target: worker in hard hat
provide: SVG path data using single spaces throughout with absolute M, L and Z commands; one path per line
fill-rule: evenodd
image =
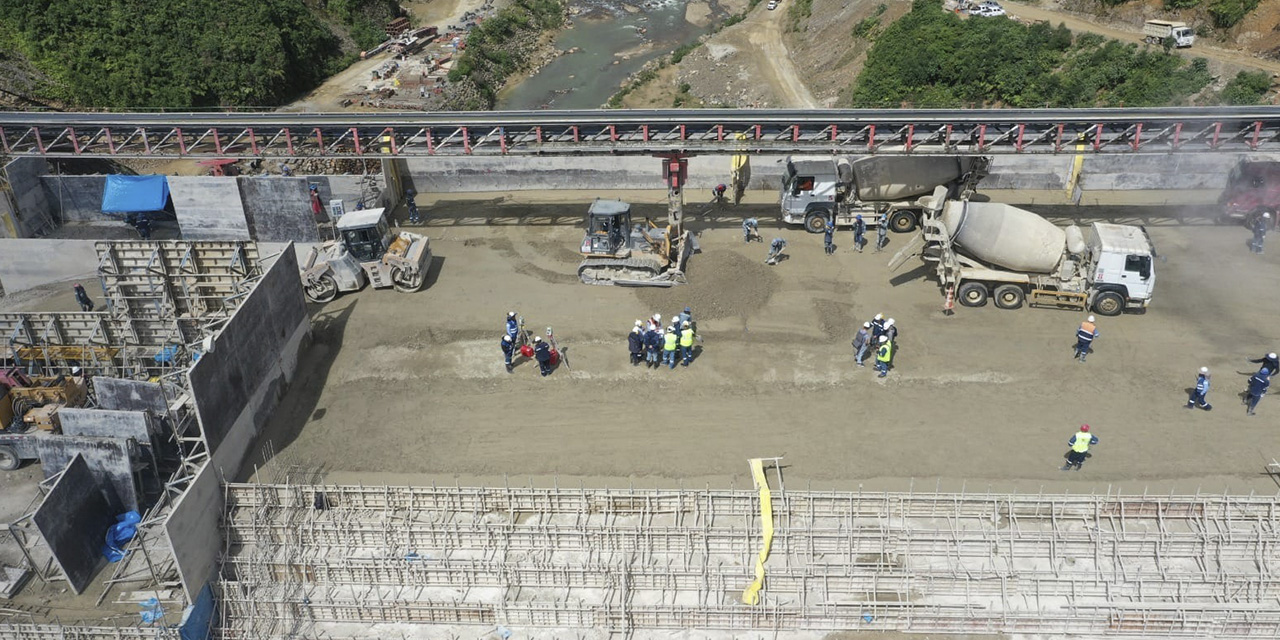
M 1061 470 L 1066 471 L 1072 469 L 1078 471 L 1087 457 L 1089 457 L 1088 451 L 1090 446 L 1098 444 L 1099 439 L 1090 432 L 1089 424 L 1083 424 L 1078 432 L 1069 439 L 1068 443 L 1071 447 L 1067 454 L 1067 464 Z
M 716 185 L 713 189 L 713 195 L 712 204 L 725 204 L 725 194 L 727 190 L 727 186 L 722 183 Z
M 1207 402 L 1207 394 L 1210 388 L 1210 375 L 1208 367 L 1200 367 L 1195 386 L 1191 393 L 1186 405 L 1186 409 L 1192 409 L 1198 406 L 1207 411 L 1211 410 L 1212 406 Z
M 664 338 L 660 328 L 649 327 L 645 334 L 646 362 L 646 366 L 653 368 L 657 368 L 660 364 L 661 355 L 664 342 Z
M 679 335 L 679 342 L 682 366 L 688 366 L 691 362 L 693 358 L 693 354 L 695 334 L 691 326 L 690 321 L 687 320 L 682 322 L 681 331 Z
M 1249 362 L 1262 364 L 1260 368 L 1265 368 L 1272 372 L 1280 371 L 1280 358 L 1277 357 L 1277 353 L 1272 352 L 1261 358 L 1257 359 L 1250 359 Z
M 871 326 L 871 335 L 873 340 L 878 340 L 879 337 L 885 333 L 885 320 L 883 314 L 877 313 L 870 322 Z
M 853 226 L 854 243 L 854 247 L 860 254 L 863 250 L 863 246 L 865 242 L 865 237 L 866 225 L 860 213 L 855 218 Z
M 1260 371 L 1250 378 L 1246 395 L 1247 415 L 1255 415 L 1256 407 L 1269 388 L 1272 371 L 1264 367 Z
M 1254 253 L 1263 254 L 1263 248 L 1266 232 L 1271 223 L 1271 213 L 1265 212 L 1260 216 L 1255 218 L 1252 229 L 1254 234 L 1253 239 L 1250 244 L 1251 249 Z
M 517 348 L 511 335 L 504 334 L 501 339 L 500 347 L 504 357 L 506 372 L 511 373 L 513 369 L 513 357 L 516 352 Z
M 887 243 L 888 221 L 888 217 L 886 213 L 881 213 L 877 218 L 877 245 L 876 252 L 880 252 Z
M 769 253 L 766 259 L 766 264 L 774 265 L 778 263 L 787 244 L 785 239 L 779 237 L 772 240 Z
M 668 365 L 670 369 L 674 369 L 677 361 L 678 336 L 675 332 L 674 326 L 668 326 L 663 336 L 663 364 Z
M 876 353 L 876 367 L 879 372 L 878 377 L 883 378 L 887 376 L 890 361 L 892 357 L 893 344 L 887 336 L 881 335 L 878 339 L 878 345 Z
M 518 347 L 519 345 L 518 339 L 519 335 L 519 320 L 516 311 L 511 311 L 507 314 L 506 321 L 506 334 L 511 338 L 513 343 Z
M 93 302 L 90 298 L 82 284 L 76 282 L 73 287 L 75 297 L 83 312 L 92 312 L 95 306 Z
M 644 357 L 644 333 L 640 321 L 637 320 L 635 325 L 628 336 L 628 346 L 630 357 L 630 362 L 632 366 L 637 366 Z
M 829 219 L 824 223 L 824 250 L 826 255 L 831 256 L 835 251 L 834 238 L 835 226 L 833 220 Z
M 744 242 L 749 243 L 754 239 L 755 240 L 763 241 L 758 231 L 758 220 L 755 218 L 745 218 L 742 224 L 742 228 L 744 236 Z
M 1080 326 L 1077 332 L 1077 344 L 1075 348 L 1075 356 L 1081 363 L 1085 362 L 1086 357 L 1091 351 L 1091 345 L 1098 335 L 1098 330 L 1095 323 L 1095 317 L 1091 314 Z
M 541 376 L 545 377 L 551 374 L 552 370 L 551 357 L 551 349 L 548 343 L 542 340 L 542 336 L 534 336 L 534 349 L 535 359 L 539 365 Z

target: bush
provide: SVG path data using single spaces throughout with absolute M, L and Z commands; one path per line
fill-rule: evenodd
M 799 31 L 800 21 L 810 18 L 812 10 L 812 0 L 791 0 L 787 16 L 789 23 L 788 29 L 792 31 Z
M 688 83 L 681 83 L 678 87 L 678 93 L 688 93 L 691 89 L 691 85 Z
M 1055 28 L 1043 22 L 1027 26 L 1005 19 L 962 20 L 958 16 L 940 11 L 938 0 L 915 0 L 911 12 L 880 33 L 869 51 L 865 68 L 850 93 L 854 107 L 955 107 L 1000 106 L 1024 107 L 1161 106 L 1183 103 L 1211 81 L 1206 62 L 1201 59 L 1188 63 L 1178 56 L 1115 41 L 1092 34 L 1073 35 L 1062 24 Z
M 1241 71 L 1233 78 L 1220 93 L 1220 101 L 1225 104 L 1234 105 L 1246 105 L 1261 104 L 1271 85 L 1270 76 L 1264 72 L 1253 72 Z
M 1259 0 L 1215 0 L 1208 8 L 1215 26 L 1222 29 L 1233 27 L 1238 23 L 1250 12 L 1257 7 Z
M 164 0 L 103 2 L 99 0 L 5 0 L 0 15 L 0 29 L 8 32 L 17 49 L 52 80 L 49 97 L 75 107 L 122 109 L 142 107 L 175 108 L 277 105 L 314 86 L 338 69 L 344 58 L 338 39 L 301 0 Z
M 698 47 L 702 43 L 698 42 L 687 43 L 674 50 L 670 57 L 670 60 L 672 64 L 678 63 L 689 53 Z

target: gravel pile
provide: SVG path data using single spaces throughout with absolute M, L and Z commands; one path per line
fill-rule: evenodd
M 640 301 L 655 312 L 663 315 L 664 319 L 687 306 L 692 308 L 694 317 L 700 321 L 730 317 L 747 317 L 765 306 L 779 286 L 779 277 L 761 260 L 757 261 L 730 251 L 711 251 L 691 256 L 686 273 L 689 284 L 666 288 L 640 288 L 635 291 Z

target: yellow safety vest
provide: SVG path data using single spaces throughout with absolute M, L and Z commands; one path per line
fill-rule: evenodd
M 685 347 L 692 347 L 694 340 L 694 335 L 691 328 L 684 328 L 680 336 L 680 346 Z
M 1074 443 L 1072 445 L 1072 449 L 1074 452 L 1081 453 L 1087 452 L 1089 446 L 1092 438 L 1091 433 L 1082 431 L 1076 434 Z
M 878 348 L 876 357 L 878 361 L 887 362 L 891 359 L 891 354 L 893 346 L 892 341 L 889 341 Z
M 677 335 L 673 332 L 664 333 L 664 350 L 668 351 L 672 351 L 676 350 L 677 342 Z

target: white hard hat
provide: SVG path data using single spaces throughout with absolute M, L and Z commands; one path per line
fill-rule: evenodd
M 1266 219 L 1270 219 L 1270 217 L 1271 217 L 1269 212 L 1264 212 L 1263 214 L 1263 218 Z
M 632 333 L 637 333 L 637 334 L 641 332 L 641 327 L 637 325 L 638 326 L 633 327 Z
M 885 325 L 886 327 L 891 326 L 896 322 L 893 318 L 888 318 L 890 319 L 886 320 Z
M 660 322 L 661 318 L 661 314 L 657 313 L 656 312 L 653 316 L 653 320 Z
M 1093 315 L 1089 315 L 1087 319 L 1088 322 L 1095 322 L 1095 318 Z
M 516 316 L 517 315 L 515 311 L 511 311 L 508 313 L 508 317 L 511 318 Z
M 535 336 L 534 339 L 535 342 L 541 342 L 542 340 L 541 336 Z
M 690 322 L 686 320 L 682 322 L 682 326 L 685 327 L 686 327 L 690 326 Z
M 1267 357 L 1270 359 L 1277 359 L 1277 354 L 1273 352 L 1271 353 L 1269 353 Z
M 888 341 L 888 337 L 883 335 L 879 337 L 879 343 L 883 343 Z
M 636 327 L 641 327 L 642 325 L 642 321 L 638 319 L 636 319 L 634 325 Z
M 883 319 L 883 315 L 879 313 L 877 313 L 874 317 L 875 320 L 879 320 Z
M 503 335 L 502 340 L 506 342 L 511 342 L 512 338 L 509 334 L 507 335 Z
M 862 326 L 864 327 L 862 328 L 869 328 L 871 327 L 871 323 L 869 322 L 864 322 Z
M 666 331 L 670 332 L 674 332 L 674 326 L 672 325 L 673 326 L 668 326 L 666 329 Z
M 1206 375 L 1209 373 L 1209 369 L 1206 367 L 1202 367 L 1199 369 L 1199 373 L 1202 374 Z

